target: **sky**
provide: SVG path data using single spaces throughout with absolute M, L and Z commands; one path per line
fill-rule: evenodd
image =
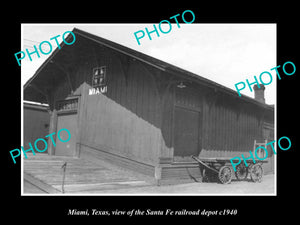
M 146 36 L 140 40 L 139 46 L 133 34 L 141 29 L 146 33 L 145 28 L 147 27 L 150 32 L 153 28 L 153 24 L 22 24 L 22 33 L 21 42 L 23 47 L 22 52 L 27 48 L 29 52 L 33 51 L 33 44 L 38 48 L 40 42 L 45 41 L 49 41 L 53 46 L 53 52 L 56 46 L 54 39 L 50 42 L 50 38 L 62 34 L 67 31 L 71 31 L 74 27 L 115 42 L 138 51 L 169 63 L 218 83 L 236 91 L 234 84 L 241 82 L 246 82 L 246 79 L 253 83 L 255 75 L 259 80 L 259 76 L 262 72 L 267 71 L 273 75 L 273 82 L 266 86 L 265 97 L 267 104 L 275 104 L 276 100 L 276 76 L 275 71 L 269 70 L 276 66 L 276 24 L 208 24 L 202 24 L 198 23 L 186 24 L 182 22 L 179 29 L 176 23 L 172 24 L 172 28 L 170 32 L 166 34 L 160 33 L 159 38 L 155 33 L 151 33 L 152 41 Z M 26 57 L 22 60 L 21 73 L 22 86 L 32 76 L 39 67 L 51 54 L 47 55 L 40 54 L 40 59 L 36 55 L 32 55 L 32 62 Z M 254 93 L 247 88 L 241 91 L 241 93 L 250 97 L 254 97 Z M 165 23 L 162 30 L 169 30 Z M 262 79 L 267 82 L 269 78 Z M 61 36 L 59 41 L 62 42 Z

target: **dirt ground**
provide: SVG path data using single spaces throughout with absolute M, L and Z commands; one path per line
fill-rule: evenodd
M 199 195 L 261 195 L 276 195 L 275 189 L 274 178 L 274 174 L 269 175 L 265 175 L 261 183 L 254 183 L 250 180 L 244 181 L 233 181 L 229 184 L 209 183 L 189 183 L 172 185 L 154 186 L 135 187 L 123 189 L 113 190 L 102 190 L 101 192 L 97 191 L 88 193 L 93 194 L 109 194 L 142 195 Z
M 97 195 L 160 195 L 275 195 L 274 174 L 270 175 L 265 175 L 263 181 L 260 183 L 254 183 L 250 181 L 233 181 L 229 184 L 209 183 L 191 183 L 166 185 L 158 186 L 151 184 L 144 186 L 135 187 L 135 186 L 117 189 L 115 187 L 110 190 L 108 189 L 90 190 L 86 191 L 74 192 L 71 194 L 80 195 L 90 195 L 88 194 Z M 43 191 L 27 182 L 24 182 L 24 192 L 27 193 L 43 194 Z

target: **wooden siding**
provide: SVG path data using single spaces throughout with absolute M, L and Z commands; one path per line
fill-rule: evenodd
M 57 119 L 59 115 L 55 107 L 57 101 L 78 97 L 78 108 L 76 146 L 76 156 L 98 159 L 102 157 L 137 170 L 163 178 L 181 176 L 189 177 L 190 168 L 195 177 L 200 176 L 196 163 L 192 164 L 180 161 L 181 165 L 174 163 L 174 141 L 175 107 L 182 107 L 199 113 L 199 129 L 198 136 L 200 157 L 234 157 L 253 149 L 254 140 L 260 140 L 264 137 L 262 132 L 264 121 L 274 125 L 274 116 L 271 107 L 265 107 L 261 104 L 257 104 L 252 100 L 242 99 L 233 95 L 224 88 L 202 79 L 194 79 L 191 73 L 180 69 L 174 69 L 173 65 L 161 64 L 153 59 L 149 61 L 148 57 L 143 58 L 138 55 L 126 54 L 115 47 L 111 49 L 93 41 L 79 36 L 76 42 L 68 48 L 57 52 L 51 60 L 44 65 L 39 75 L 34 81 L 34 85 L 39 87 L 39 94 L 45 95 L 51 109 L 51 117 L 49 133 L 57 131 Z M 105 66 L 107 74 L 107 93 L 97 95 L 89 95 L 89 90 L 92 86 L 93 68 Z M 54 147 L 50 139 L 48 145 L 49 153 L 52 155 Z M 187 86 L 182 89 L 178 89 L 177 85 L 182 82 Z
M 53 105 L 56 101 L 65 99 L 72 95 L 80 95 L 80 103 L 78 111 L 78 130 L 77 144 L 81 150 L 80 154 L 89 153 L 88 148 L 95 153 L 98 149 L 100 155 L 105 153 L 126 158 L 138 162 L 154 166 L 158 165 L 161 158 L 174 159 L 174 108 L 179 105 L 200 112 L 199 143 L 201 157 L 233 157 L 252 150 L 254 139 L 258 140 L 262 139 L 262 124 L 266 119 L 262 109 L 252 104 L 245 103 L 237 98 L 229 97 L 205 86 L 193 83 L 187 83 L 187 87 L 183 89 L 178 89 L 175 84 L 182 79 L 166 72 L 162 72 L 144 63 L 85 40 L 83 44 L 86 48 L 79 57 L 75 66 L 69 72 L 70 80 L 62 69 L 56 68 L 51 72 L 60 74 L 61 80 L 56 86 L 50 98 Z M 89 90 L 92 86 L 92 72 L 94 67 L 106 66 L 107 76 L 107 93 L 96 95 L 89 95 Z M 52 114 L 53 119 L 57 117 Z
M 264 111 L 258 107 L 252 105 L 246 104 L 238 99 L 228 98 L 219 93 L 217 93 L 204 87 L 194 86 L 192 84 L 183 89 L 175 88 L 174 98 L 169 98 L 174 102 L 173 108 L 177 105 L 201 112 L 201 119 L 199 135 L 200 150 L 200 157 L 229 157 L 238 156 L 242 153 L 248 152 L 253 149 L 254 140 L 263 140 L 262 129 L 262 124 L 267 118 Z M 169 148 L 173 154 L 173 144 L 170 146 L 165 146 L 165 148 Z M 169 117 L 173 118 L 173 124 L 175 118 L 169 111 Z M 171 126 L 166 122 L 163 124 L 167 127 Z M 173 137 L 174 139 L 174 131 L 170 131 Z M 169 132 L 166 128 L 162 131 Z
M 34 146 L 35 139 L 42 138 L 46 139 L 49 139 L 44 137 L 49 134 L 50 115 L 46 107 L 42 106 L 38 106 L 30 104 L 24 103 L 23 119 L 23 123 L 24 131 L 23 133 L 24 137 L 22 147 L 23 145 L 24 149 L 29 149 L 29 142 Z M 45 145 L 40 143 L 42 142 L 38 142 L 37 145 L 39 149 L 44 149 Z M 47 153 L 47 150 L 44 152 Z
M 130 60 L 103 47 L 96 46 L 92 46 L 93 50 L 88 62 L 82 64 L 81 73 L 85 73 L 85 78 L 81 94 L 81 96 L 84 100 L 82 111 L 81 131 L 80 140 L 81 144 L 111 153 L 149 164 L 155 164 L 158 158 L 161 134 L 159 126 L 160 122 L 157 115 L 160 106 L 155 84 L 149 72 L 142 63 L 134 60 Z M 91 88 L 92 74 L 92 69 L 99 66 L 106 66 L 107 74 L 107 93 L 98 95 L 89 95 L 88 89 Z M 126 61 L 126 69 L 123 62 Z
M 203 130 L 203 139 L 201 157 L 231 157 L 243 152 L 253 150 L 254 140 L 262 140 L 262 114 L 261 110 L 243 103 L 237 100 L 234 103 L 234 100 L 226 99 L 221 96 L 215 96 L 216 99 L 205 99 L 204 103 Z

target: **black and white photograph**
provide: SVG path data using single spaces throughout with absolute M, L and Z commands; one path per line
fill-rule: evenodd
M 159 33 L 161 29 L 149 24 L 22 24 L 22 40 L 24 57 L 21 61 L 23 92 L 23 145 L 27 155 L 22 155 L 22 194 L 27 195 L 209 195 L 276 195 L 276 157 L 277 145 L 275 136 L 276 86 L 276 72 L 269 69 L 276 67 L 276 24 L 181 24 L 171 23 L 168 34 Z M 145 36 L 138 46 L 134 32 L 143 30 L 151 39 Z M 286 64 L 286 70 L 291 72 L 292 66 Z
M 7 8 L 8 13 L 3 14 L 3 69 L 2 109 L 3 115 L 2 176 L 4 219 L 12 223 L 89 224 L 193 224 L 273 223 L 279 219 L 294 220 L 297 215 L 297 178 L 298 165 L 297 136 L 298 121 L 297 98 L 297 41 L 296 6 L 288 2 L 274 3 L 266 7 L 261 3 L 246 3 L 234 4 L 213 2 L 212 6 L 197 3 L 198 7 L 146 2 L 116 4 L 112 8 L 102 2 L 86 2 L 81 3 L 69 2 L 65 9 L 63 3 L 33 6 L 30 2 L 25 4 L 32 9 L 23 6 Z

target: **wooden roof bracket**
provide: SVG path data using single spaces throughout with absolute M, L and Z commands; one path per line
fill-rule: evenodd
M 38 92 L 46 97 L 47 97 L 47 94 L 43 91 L 40 89 L 35 85 L 31 83 L 32 84 L 27 85 L 30 87 L 34 89 Z
M 34 84 L 30 83 L 29 85 L 28 83 L 28 87 L 30 87 L 37 91 L 39 93 L 43 95 L 46 99 L 46 102 L 47 100 L 49 107 L 50 105 L 50 97 L 49 93 L 47 93 L 39 88 Z
M 70 73 L 64 68 L 59 64 L 57 62 L 51 61 L 51 63 L 61 70 L 66 76 L 68 84 L 70 88 L 72 95 L 74 92 L 74 91 L 71 81 L 70 77 Z

